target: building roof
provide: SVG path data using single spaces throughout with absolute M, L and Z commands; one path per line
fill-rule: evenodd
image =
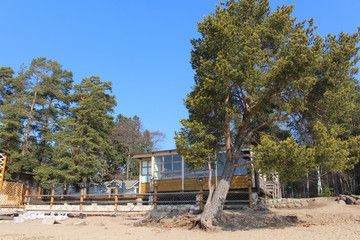
M 152 151 L 151 152 L 133 153 L 128 154 L 128 156 L 129 156 L 136 159 L 147 158 L 153 156 L 171 155 L 176 155 L 177 153 L 176 149 L 172 149 L 170 150 Z M 245 145 L 243 148 L 243 151 L 249 151 L 251 147 L 249 145 Z
M 128 154 L 129 156 L 133 158 L 138 159 L 154 156 L 165 155 L 173 155 L 177 154 L 176 149 L 170 149 L 172 150 L 167 150 L 155 151 L 139 153 L 132 153 Z
M 130 189 L 132 188 L 139 183 L 139 180 L 128 180 L 124 181 L 118 180 L 114 180 L 106 182 L 105 181 L 105 185 L 108 187 L 111 187 L 111 184 L 115 183 L 117 186 L 122 187 L 122 184 L 125 183 L 125 187 L 126 189 Z

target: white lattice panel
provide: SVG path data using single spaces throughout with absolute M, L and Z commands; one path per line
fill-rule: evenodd
M 1 153 L 0 154 L 0 181 L 2 178 L 3 170 L 5 166 L 5 154 Z

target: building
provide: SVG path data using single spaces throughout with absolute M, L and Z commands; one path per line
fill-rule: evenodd
M 201 184 L 204 190 L 208 190 L 208 183 L 209 170 L 206 168 L 192 172 L 188 169 L 186 162 L 175 150 L 166 150 L 164 151 L 157 151 L 142 153 L 137 153 L 131 154 L 132 158 L 140 160 L 139 193 L 148 193 L 154 191 L 154 182 L 156 183 L 158 192 L 177 192 L 198 191 Z M 241 189 L 256 188 L 256 176 L 251 170 L 251 164 L 236 167 L 230 190 Z M 219 159 L 214 169 L 212 169 L 212 184 L 216 187 L 218 181 L 221 175 L 225 161 L 225 153 L 219 153 Z M 244 163 L 251 160 L 248 158 L 243 158 L 239 160 L 237 164 Z M 244 152 L 249 152 L 249 149 L 244 149 Z

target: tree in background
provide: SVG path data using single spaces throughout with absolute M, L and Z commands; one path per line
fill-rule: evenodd
M 65 118 L 69 115 L 70 99 L 70 92 L 72 88 L 73 78 L 73 73 L 62 69 L 62 67 L 57 61 L 48 60 L 45 58 L 38 58 L 32 62 L 30 69 L 36 77 L 40 77 L 43 79 L 39 86 L 40 88 L 38 92 L 38 108 L 34 114 L 34 122 L 36 123 L 37 139 L 38 143 L 36 148 L 35 155 L 36 159 L 41 163 L 51 161 L 54 151 L 54 135 L 60 130 L 59 126 L 60 120 Z
M 24 111 L 26 109 L 26 105 L 24 101 L 26 94 L 26 84 L 23 77 L 14 77 L 14 71 L 8 67 L 1 67 L 0 70 L 0 149 L 5 149 L 9 153 L 7 166 L 9 166 L 10 172 L 18 172 L 21 167 L 19 163 L 21 162 L 21 148 L 22 140 L 21 140 L 23 129 L 23 123 L 26 117 Z M 7 175 L 8 178 L 11 175 Z
M 282 129 L 290 128 L 291 116 L 297 113 L 303 113 L 307 110 L 309 98 L 313 89 L 322 79 L 321 73 L 341 85 L 342 81 L 335 71 L 327 71 L 332 66 L 327 66 L 335 50 L 349 49 L 349 56 L 336 63 L 347 77 L 356 70 L 353 59 L 357 53 L 356 43 L 360 40 L 358 33 L 351 35 L 340 34 L 338 41 L 332 36 L 324 38 L 314 34 L 313 20 L 296 23 L 294 18 L 290 17 L 294 6 L 281 6 L 275 12 L 270 12 L 269 2 L 265 0 L 244 0 L 240 1 L 230 0 L 216 7 L 216 11 L 205 17 L 203 21 L 198 23 L 198 30 L 202 37 L 192 40 L 191 64 L 195 72 L 195 85 L 184 102 L 189 111 L 189 119 L 185 121 L 195 125 L 200 124 L 205 127 L 206 135 L 211 135 L 218 140 L 217 144 L 225 146 L 226 154 L 226 161 L 223 172 L 213 195 L 206 205 L 200 220 L 203 227 L 211 227 L 213 218 L 219 215 L 222 209 L 233 177 L 235 162 L 242 157 L 242 150 L 245 145 L 256 142 L 261 135 L 274 135 L 271 129 Z M 330 103 L 341 101 L 338 96 L 324 94 L 320 100 L 322 109 L 331 109 Z M 339 91 L 344 91 L 344 96 L 352 91 L 353 85 L 346 85 Z M 187 131 L 183 130 L 179 133 L 180 139 L 189 139 Z M 294 149 L 294 138 L 285 144 L 288 149 Z M 306 149 L 300 149 L 296 152 L 307 155 Z M 334 47 L 341 42 L 342 47 L 338 49 Z M 346 105 L 345 111 L 352 108 Z M 353 98 L 346 98 L 349 102 Z
M 24 135 L 24 143 L 22 147 L 22 155 L 25 155 L 29 150 L 29 143 L 30 131 L 36 127 L 38 122 L 42 122 L 42 130 L 39 131 L 41 135 L 46 135 L 46 132 L 52 127 L 50 121 L 52 116 L 52 120 L 57 119 L 57 115 L 61 115 L 61 108 L 65 99 L 65 97 L 69 92 L 72 86 L 72 73 L 62 69 L 62 66 L 55 61 L 49 60 L 43 57 L 32 60 L 28 70 L 23 73 L 20 77 L 27 79 L 28 89 L 28 101 L 29 107 L 27 111 L 27 118 L 26 127 Z
M 351 138 L 347 140 L 340 139 L 334 129 L 329 129 L 321 123 L 317 122 L 312 131 L 313 136 L 314 146 L 310 147 L 296 142 L 293 137 L 287 139 L 279 142 L 272 140 L 266 136 L 262 136 L 261 143 L 254 150 L 257 154 L 257 168 L 264 174 L 278 174 L 283 183 L 293 182 L 297 181 L 300 177 L 305 175 L 311 170 L 316 170 L 320 168 L 326 171 L 337 173 L 347 169 L 352 169 L 358 160 L 359 138 Z
M 14 71 L 8 67 L 0 67 L 0 147 L 10 153 L 8 159 L 7 170 L 12 174 L 7 174 L 7 178 L 25 179 L 24 174 L 31 174 L 46 187 L 61 183 L 70 184 L 85 180 L 101 180 L 122 179 L 125 174 L 134 178 L 138 173 L 138 164 L 127 158 L 129 153 L 150 151 L 156 149 L 158 143 L 165 137 L 163 133 L 157 131 L 152 132 L 142 127 L 139 117 L 127 118 L 120 114 L 115 122 L 112 114 L 116 103 L 115 96 L 111 95 L 111 82 L 102 82 L 99 77 L 84 78 L 81 83 L 73 86 L 73 73 L 63 69 L 61 65 L 55 61 L 42 57 L 33 60 L 28 68 L 23 65 L 15 78 Z
M 354 100 L 358 91 L 355 87 L 358 82 L 354 76 L 358 73 L 358 69 L 354 67 L 359 59 L 357 55 L 358 49 L 356 46 L 359 40 L 358 34 L 349 35 L 351 34 L 340 33 L 337 37 L 330 34 L 323 40 L 322 47 L 324 52 L 329 54 L 322 54 L 320 62 L 321 66 L 316 73 L 317 82 L 312 87 L 309 93 L 305 109 L 291 114 L 292 120 L 290 127 L 295 134 L 298 141 L 310 148 L 315 147 L 316 143 L 314 134 L 317 130 L 314 130 L 315 126 L 319 121 L 326 125 L 332 131 L 336 131 L 336 136 L 342 139 L 346 139 L 350 137 L 351 128 L 350 124 L 354 111 L 355 104 Z M 322 192 L 322 183 L 321 176 L 329 171 L 322 169 L 321 164 L 317 164 L 318 187 L 318 194 Z M 309 193 L 309 182 L 307 186 Z
M 85 179 L 100 180 L 107 174 L 107 161 L 117 157 L 115 150 L 109 143 L 108 137 L 114 126 L 113 116 L 111 114 L 116 103 L 115 96 L 108 94 L 111 90 L 111 82 L 102 82 L 99 77 L 91 77 L 89 78 L 84 78 L 81 83 L 74 86 L 74 92 L 71 96 L 72 107 L 69 109 L 70 115 L 60 121 L 59 128 L 61 129 L 56 135 L 56 140 L 55 153 L 49 164 L 42 164 L 36 171 L 36 178 L 44 183 L 61 182 L 72 183 L 79 182 Z
M 110 166 L 112 167 L 112 172 L 117 176 L 116 179 L 121 178 L 124 173 L 126 179 L 137 177 L 139 173 L 139 168 L 138 164 L 128 156 L 129 153 L 144 152 L 152 151 L 156 149 L 159 142 L 162 141 L 165 136 L 164 134 L 158 131 L 152 132 L 146 129 L 144 130 L 139 117 L 135 115 L 134 117 L 130 118 L 124 116 L 119 114 L 115 122 L 116 125 L 110 136 L 111 137 L 112 145 L 116 148 L 118 152 L 122 153 L 122 161 Z
M 8 78 L 7 84 L 4 85 L 6 93 L 4 97 L 5 103 L 2 108 L 4 113 L 1 121 L 5 127 L 6 134 L 12 134 L 16 136 L 23 141 L 16 140 L 21 144 L 21 156 L 17 150 L 12 153 L 9 158 L 11 163 L 9 169 L 11 173 L 17 173 L 17 180 L 23 171 L 31 173 L 33 169 L 43 161 L 51 159 L 53 145 L 52 134 L 58 130 L 57 125 L 58 120 L 65 114 L 67 103 L 66 97 L 69 93 L 72 86 L 72 73 L 62 69 L 61 65 L 54 61 L 42 57 L 33 60 L 29 67 L 22 67 L 17 77 L 13 78 Z

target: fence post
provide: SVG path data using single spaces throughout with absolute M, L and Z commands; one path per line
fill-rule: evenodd
M 157 209 L 157 187 L 159 186 L 155 185 L 154 188 L 154 195 L 153 200 L 154 198 L 153 202 L 154 200 L 154 209 Z
M 249 207 L 252 208 L 253 208 L 252 193 L 252 187 L 250 186 L 248 187 L 249 195 Z
M 204 198 L 203 189 L 203 185 L 200 185 L 200 211 L 203 211 L 204 209 L 204 204 L 203 200 Z
M 84 194 L 84 188 L 81 189 L 80 204 L 80 210 L 83 210 L 83 206 Z
M 115 198 L 114 196 L 115 204 L 115 211 L 119 210 L 118 209 L 118 202 L 117 204 L 118 200 L 118 194 L 117 196 L 118 192 L 118 188 L 115 188 Z
M 40 196 L 41 192 L 41 188 L 40 185 L 37 189 L 37 197 L 35 198 L 40 199 L 42 198 Z
M 50 209 L 52 209 L 54 200 L 54 189 L 52 186 L 51 191 L 50 205 Z
M 26 187 L 25 193 L 24 204 L 24 205 L 28 203 L 28 199 L 27 195 L 29 195 L 29 188 L 26 184 L 25 188 Z

